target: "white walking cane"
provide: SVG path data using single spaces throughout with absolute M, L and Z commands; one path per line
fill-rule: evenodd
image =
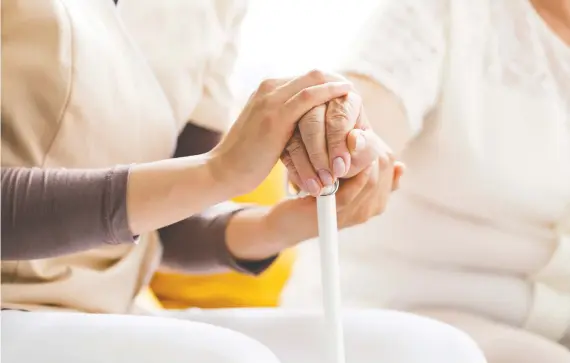
M 338 236 L 335 194 L 339 187 L 338 179 L 333 186 L 325 187 L 317 200 L 318 226 L 321 261 L 321 269 L 323 293 L 323 301 L 328 339 L 327 350 L 330 355 L 327 361 L 331 363 L 345 363 L 345 355 L 343 329 L 341 311 L 340 277 L 339 268 L 338 243 Z
M 323 292 L 323 302 L 326 324 L 328 363 L 345 363 L 344 338 L 341 311 L 340 278 L 339 268 L 338 245 L 338 235 L 335 194 L 339 187 L 338 179 L 332 186 L 325 187 L 317 198 L 317 210 L 319 238 L 321 261 L 321 272 Z M 305 197 L 310 195 L 302 190 L 296 197 Z

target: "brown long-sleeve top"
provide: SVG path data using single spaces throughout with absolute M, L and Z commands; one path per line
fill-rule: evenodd
M 45 169 L 35 168 L 1 168 L 2 192 L 2 260 L 15 260 L 48 258 L 96 248 L 106 244 L 136 243 L 136 238 L 129 230 L 126 205 L 126 197 L 129 166 L 119 166 L 108 169 L 92 170 Z M 257 274 L 266 269 L 275 258 L 259 261 L 236 261 L 227 250 L 225 235 L 227 223 L 240 207 L 228 203 L 227 207 L 216 207 L 159 230 L 164 249 L 163 264 L 169 267 L 189 271 L 204 271 L 231 268 L 248 273 Z M 189 124 L 179 136 L 175 157 L 194 155 L 208 151 L 219 139 L 220 134 Z

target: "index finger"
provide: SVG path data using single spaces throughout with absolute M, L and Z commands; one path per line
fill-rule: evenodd
M 328 186 L 333 184 L 334 180 L 330 171 L 329 159 L 328 155 L 325 123 L 326 105 L 319 105 L 308 112 L 303 116 L 299 122 L 299 131 L 308 156 L 311 163 L 319 178 L 324 186 Z
M 317 70 L 313 70 L 303 75 L 292 79 L 280 85 L 276 91 L 276 93 L 280 99 L 284 102 L 292 97 L 299 92 L 306 88 L 327 83 L 328 82 L 348 82 L 345 78 L 339 75 L 327 73 Z
M 351 90 L 351 84 L 344 82 L 331 82 L 320 85 L 312 86 L 300 91 L 287 101 L 285 103 L 281 110 L 282 114 L 281 116 L 284 121 L 289 124 L 293 124 L 299 121 L 303 115 L 313 108 L 326 103 L 332 99 L 346 95 Z
M 343 97 L 331 100 L 327 106 L 326 117 L 326 137 L 329 157 L 333 172 L 335 177 L 343 177 L 350 171 L 351 155 L 347 146 L 347 138 L 349 133 L 355 126 L 361 114 L 362 104 L 360 97 L 356 94 L 352 92 Z

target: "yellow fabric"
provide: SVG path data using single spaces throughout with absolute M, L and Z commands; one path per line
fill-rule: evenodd
M 289 250 L 282 253 L 275 263 L 261 275 L 257 277 L 249 276 L 233 272 L 213 275 L 189 275 L 161 272 L 156 273 L 151 283 L 151 287 L 163 306 L 167 308 L 175 309 L 192 307 L 211 308 L 234 307 L 266 307 L 277 306 L 281 291 L 290 275 L 295 256 L 294 250 Z M 261 205 L 272 205 L 285 197 L 285 168 L 279 163 L 264 182 L 252 193 L 237 198 L 233 201 L 244 203 L 253 203 Z
M 150 287 L 145 287 L 147 288 L 142 289 L 139 293 L 135 298 L 135 302 L 136 306 L 140 308 L 148 311 L 159 310 L 163 308 L 163 306 L 154 293 Z

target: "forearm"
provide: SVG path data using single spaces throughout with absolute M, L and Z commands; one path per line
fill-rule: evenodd
M 224 271 L 231 269 L 250 274 L 257 274 L 263 272 L 272 262 L 276 253 L 272 251 L 264 253 L 264 247 L 268 241 L 262 225 L 264 213 L 262 209 L 252 208 L 245 210 L 243 206 L 230 202 L 224 202 L 209 208 L 202 212 L 187 218 L 177 223 L 161 228 L 159 232 L 164 249 L 162 263 L 163 267 L 194 273 L 208 273 Z M 179 136 L 175 153 L 175 157 L 191 156 L 206 153 L 213 149 L 221 139 L 221 133 L 198 126 L 192 123 L 188 123 Z M 261 251 L 255 250 L 261 246 Z
M 211 176 L 203 156 L 160 161 L 153 163 L 96 170 L 21 168 L 2 168 L 2 259 L 31 259 L 46 258 L 96 248 L 106 244 L 115 244 L 134 241 L 134 236 L 177 222 L 232 196 L 230 189 L 218 184 Z
M 212 175 L 205 155 L 170 159 L 157 162 L 136 165 L 132 167 L 128 181 L 127 198 L 127 208 L 130 230 L 136 234 L 146 233 L 180 221 L 211 206 L 228 199 L 234 196 L 232 188 L 217 181 Z
M 227 269 L 232 266 L 232 256 L 226 245 L 226 234 L 227 226 L 232 217 L 243 208 L 233 203 L 221 203 L 202 212 L 160 229 L 159 233 L 164 249 L 162 259 L 163 267 L 186 272 L 218 272 Z
M 134 241 L 133 235 L 128 227 L 125 196 L 129 169 L 127 165 L 114 168 L 99 170 L 80 170 L 25 168 L 2 168 L 2 259 L 6 260 L 46 258 L 96 248 L 106 244 L 115 244 Z
M 229 223 L 226 235 L 228 247 L 232 254 L 241 259 L 252 260 L 266 258 L 275 254 L 298 243 L 317 236 L 316 203 L 313 197 L 285 200 L 269 208 L 258 208 L 245 210 L 236 215 Z
M 210 273 L 227 271 L 231 269 L 247 274 L 259 274 L 269 267 L 276 257 L 280 248 L 266 248 L 267 245 L 272 245 L 271 236 L 267 235 L 264 223 L 264 209 L 253 207 L 246 209 L 234 203 L 228 202 L 212 207 L 201 213 L 159 230 L 164 249 L 162 264 L 165 268 L 194 273 Z
M 268 218 L 270 209 L 265 207 L 257 207 L 244 210 L 232 218 L 227 228 L 226 233 L 227 246 L 231 254 L 237 258 L 243 260 L 263 260 L 280 252 L 285 247 L 285 242 L 281 241 L 281 237 L 275 234 L 270 227 Z
M 411 139 L 413 135 L 412 129 L 407 120 L 407 116 L 401 103 L 397 96 L 385 87 L 365 76 L 350 74 L 344 74 L 351 81 L 363 100 L 363 105 L 370 123 L 375 132 L 391 147 L 395 154 L 399 154 Z

